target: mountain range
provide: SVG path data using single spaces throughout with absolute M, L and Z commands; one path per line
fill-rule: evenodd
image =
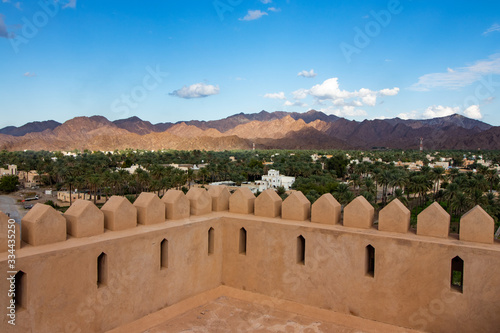
M 195 120 L 175 123 L 170 122 L 154 124 L 136 117 L 111 121 L 102 116 L 76 117 L 61 124 L 52 120 L 28 123 L 19 127 L 11 126 L 0 129 L 0 149 L 15 150 L 63 150 L 84 149 L 110 151 L 127 148 L 142 149 L 214 150 L 251 149 L 254 143 L 257 149 L 370 149 L 374 147 L 382 147 L 404 149 L 418 149 L 420 137 L 424 139 L 424 148 L 429 149 L 500 149 L 500 128 L 456 114 L 450 116 L 423 120 L 405 120 L 400 118 L 368 120 L 360 122 L 322 113 L 314 110 L 303 113 L 278 111 L 274 112 L 263 111 L 251 114 L 239 113 L 220 120 L 206 121 Z

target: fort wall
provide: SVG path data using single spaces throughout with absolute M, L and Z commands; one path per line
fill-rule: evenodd
M 187 298 L 222 285 L 271 296 L 278 300 L 288 300 L 391 324 L 431 332 L 496 332 L 500 324 L 500 243 L 490 236 L 493 220 L 478 207 L 464 217 L 464 236 L 435 234 L 436 225 L 450 223 L 445 215 L 434 216 L 424 211 L 418 222 L 424 226 L 418 234 L 408 231 L 407 208 L 396 203 L 385 208 L 377 224 L 387 226 L 380 231 L 373 224 L 373 212 L 361 196 L 350 204 L 342 222 L 335 213 L 329 222 L 321 211 L 338 211 L 338 203 L 329 197 L 319 205 L 312 205 L 311 214 L 300 196 L 297 201 L 302 205 L 283 205 L 282 210 L 293 209 L 298 220 L 283 219 L 276 215 L 276 209 L 258 209 L 268 201 L 253 200 L 240 193 L 230 198 L 225 191 L 215 191 L 210 195 L 219 207 L 229 207 L 226 211 L 202 213 L 179 219 L 158 221 L 157 212 L 162 211 L 168 216 L 167 204 L 173 200 L 160 201 L 145 193 L 141 204 L 143 224 L 128 223 L 114 231 L 104 229 L 102 233 L 87 237 L 67 236 L 65 240 L 47 238 L 53 225 L 43 219 L 54 220 L 53 212 L 37 205 L 26 218 L 30 227 L 23 229 L 23 246 L 16 251 L 16 270 L 24 273 L 19 283 L 22 293 L 16 313 L 16 327 L 8 324 L 9 317 L 3 315 L 0 332 L 102 332 L 132 321 Z M 101 219 L 92 205 L 71 216 L 72 227 L 92 223 L 90 216 Z M 120 225 L 115 210 L 124 209 L 124 204 L 113 204 L 106 208 L 104 225 Z M 0 307 L 5 310 L 11 301 L 7 296 L 8 280 L 0 279 Z M 191 207 L 205 207 L 206 195 L 195 195 L 189 200 Z M 0 255 L 0 267 L 7 273 L 8 254 L 2 247 Z M 27 242 L 37 238 L 37 232 L 45 236 L 43 245 L 32 245 Z M 254 202 L 256 214 L 248 207 L 249 200 Z M 323 223 L 313 223 L 307 218 L 311 215 Z M 452 271 L 461 272 L 461 276 L 452 280 Z M 154 224 L 147 221 L 147 215 L 154 219 Z M 1 228 L 6 220 L 0 215 Z M 57 229 L 66 226 L 58 222 Z

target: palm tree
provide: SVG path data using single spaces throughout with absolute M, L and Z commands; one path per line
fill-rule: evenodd
M 434 198 L 435 200 L 436 196 L 439 186 L 440 182 L 444 179 L 445 172 L 444 168 L 440 167 L 436 167 L 434 168 L 433 168 L 431 174 L 430 172 L 431 178 L 434 182 L 434 191 L 433 189 L 434 194 Z
M 486 179 L 489 183 L 490 187 L 489 192 L 492 193 L 494 187 L 498 185 L 499 181 L 499 178 L 497 174 L 497 170 L 495 169 L 488 169 L 485 176 Z
M 477 205 L 481 205 L 487 202 L 487 198 L 484 196 L 484 192 L 478 189 L 474 189 L 469 195 L 469 197 L 474 206 Z
M 451 205 L 452 207 L 455 211 L 456 215 L 461 215 L 466 212 L 471 208 L 472 208 L 470 202 L 469 198 L 462 192 L 458 192 L 455 198 L 452 200 Z
M 362 181 L 360 175 L 355 173 L 354 173 L 350 175 L 350 181 L 355 190 L 358 195 L 359 193 L 359 188 L 361 184 Z
M 68 186 L 70 199 L 70 207 L 72 204 L 72 191 L 73 187 L 75 184 L 75 177 L 70 174 L 68 174 L 65 178 L 64 183 Z
M 446 188 L 444 192 L 444 199 L 448 201 L 448 212 L 451 216 L 451 211 L 452 207 L 451 202 L 455 199 L 459 192 L 460 194 L 461 192 L 459 187 L 457 183 L 451 182 Z
M 207 168 L 201 168 L 199 172 L 200 177 L 201 175 L 202 180 L 202 184 L 205 184 L 205 179 L 209 177 L 210 174 Z
M 451 181 L 453 182 L 455 178 L 459 175 L 459 169 L 454 168 L 452 169 L 451 169 L 449 174 L 450 178 Z
M 392 171 L 384 168 L 378 176 L 378 181 L 382 186 L 382 204 L 385 205 L 387 201 L 387 192 L 388 186 L 392 183 L 394 179 L 394 175 Z
M 406 197 L 405 197 L 402 189 L 400 188 L 396 188 L 394 191 L 390 201 L 393 201 L 394 199 L 398 199 L 400 202 L 406 206 L 408 206 L 408 201 Z
M 417 174 L 410 178 L 410 180 L 409 187 L 411 191 L 418 194 L 419 196 L 419 205 L 422 206 L 425 202 L 425 198 L 428 190 L 432 187 L 432 183 L 427 177 L 425 174 Z

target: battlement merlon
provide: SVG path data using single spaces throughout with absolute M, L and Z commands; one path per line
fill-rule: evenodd
M 246 188 L 237 189 L 231 196 L 225 186 L 213 186 L 210 191 L 200 188 L 192 188 L 186 196 L 182 191 L 169 190 L 161 200 L 155 193 L 142 193 L 132 205 L 125 198 L 113 196 L 100 210 L 90 201 L 78 200 L 62 215 L 50 206 L 38 204 L 22 219 L 22 239 L 25 243 L 35 246 L 64 241 L 70 236 L 77 237 L 87 237 L 102 234 L 104 230 L 115 231 L 134 228 L 138 225 L 147 225 L 156 224 L 171 220 L 182 220 L 192 216 L 200 216 L 211 214 L 213 208 L 219 212 L 225 212 L 279 218 L 286 220 L 309 221 L 316 223 L 337 225 L 350 228 L 373 229 L 374 209 L 361 195 L 345 207 L 343 221 L 340 217 L 340 205 L 331 194 L 325 194 L 312 206 L 302 192 L 293 192 L 284 202 L 273 192 L 265 191 L 257 198 Z M 460 242 L 494 243 L 494 221 L 480 206 L 476 206 L 462 217 L 459 238 Z M 449 235 L 450 216 L 438 203 L 434 203 L 418 215 L 416 235 L 448 239 Z M 409 210 L 396 199 L 379 212 L 378 230 L 404 234 L 409 232 Z M 4 213 L 0 221 L 2 230 L 6 230 L 8 220 Z M 2 233 L 2 241 L 7 238 L 7 233 Z M 6 252 L 5 246 L 0 252 Z
M 16 270 L 24 272 L 25 300 L 18 313 L 19 324 L 26 325 L 17 328 L 41 332 L 66 331 L 69 324 L 84 331 L 102 332 L 139 318 L 168 305 L 223 284 L 227 286 L 375 320 L 405 327 L 437 332 L 447 332 L 453 330 L 495 332 L 499 325 L 497 315 L 500 302 L 497 296 L 500 292 L 500 242 L 491 240 L 491 218 L 478 206 L 463 216 L 460 239 L 454 235 L 442 237 L 433 231 L 425 234 L 425 224 L 417 226 L 417 234 L 408 230 L 408 210 L 395 200 L 380 212 L 378 229 L 370 224 L 374 212 L 361 197 L 344 208 L 344 221 L 338 221 L 339 205 L 331 195 L 324 195 L 311 208 L 311 219 L 295 220 L 272 216 L 288 208 L 270 193 L 253 200 L 249 195 L 231 195 L 227 205 L 249 210 L 251 202 L 255 212 L 262 211 L 266 214 L 219 211 L 172 220 L 168 219 L 168 198 L 161 200 L 153 194 L 143 194 L 143 216 L 164 217 L 157 223 L 138 223 L 138 210 L 125 199 L 118 197 L 109 201 L 102 209 L 106 228 L 103 233 L 79 237 L 66 233 L 68 217 L 45 205 L 35 206 L 28 216 L 27 242 L 16 253 Z M 420 222 L 438 224 L 438 230 L 448 223 L 446 213 L 432 221 L 432 213 L 438 207 L 428 207 Z M 125 209 L 131 219 L 122 230 L 109 231 L 110 217 L 119 226 L 120 212 Z M 85 208 L 72 211 L 77 217 L 90 210 L 89 220 L 101 221 L 94 205 L 85 204 Z M 304 199 L 299 195 L 292 201 L 297 215 L 304 213 Z M 47 230 L 64 233 L 64 239 L 48 237 Z M 186 203 L 183 192 L 169 196 Z M 86 223 L 85 219 L 72 219 L 75 227 Z M 0 264 L 4 265 L 9 256 L 0 252 Z M 369 223 L 356 226 L 353 219 L 364 219 Z M 453 281 L 453 271 L 461 273 L 462 280 Z M 8 300 L 5 294 L 0 305 L 4 306 Z M 6 288 L 7 280 L 0 282 L 0 288 Z M 206 197 L 198 194 L 198 199 L 205 203 Z M 466 322 L 455 320 L 460 317 L 468 317 Z M 435 316 L 422 317 L 422 313 Z

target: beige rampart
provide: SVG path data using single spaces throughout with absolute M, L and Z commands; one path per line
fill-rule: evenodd
M 19 249 L 21 246 L 20 236 L 21 238 L 20 226 L 14 220 L 9 218 L 7 215 L 0 211 L 0 253 L 6 252 L 10 249 Z M 11 247 L 8 246 L 10 243 Z
M 490 244 L 494 242 L 494 236 L 495 226 L 494 219 L 479 206 L 475 206 L 474 208 L 461 217 L 460 224 L 460 240 L 469 242 L 488 243 Z
M 229 190 L 226 186 L 221 185 L 217 186 L 209 186 L 208 191 L 209 194 L 212 198 L 212 211 L 216 212 L 223 211 L 228 211 L 229 209 L 229 199 L 231 195 L 230 191 Z
M 182 191 L 170 189 L 166 193 L 161 199 L 165 206 L 165 215 L 168 220 L 177 220 L 187 218 L 190 216 L 190 201 Z
M 67 237 L 66 224 L 66 220 L 60 213 L 50 206 L 38 203 L 23 217 L 21 224 L 21 232 L 22 240 L 27 243 L 35 246 L 48 244 L 65 241 Z
M 386 231 L 400 233 L 407 233 L 410 227 L 410 221 L 411 213 L 397 198 L 391 202 L 379 212 L 379 216 L 378 229 L 382 231 Z
M 229 210 L 231 213 L 246 214 L 251 214 L 254 212 L 255 196 L 250 189 L 245 187 L 241 187 L 236 190 L 231 196 L 229 200 Z
M 302 221 L 308 220 L 310 217 L 311 204 L 309 200 L 305 196 L 302 192 L 294 191 L 283 201 L 282 208 L 282 218 L 291 220 Z
M 359 196 L 355 199 L 344 208 L 344 215 L 343 226 L 350 227 L 368 229 L 372 228 L 373 224 L 374 216 L 374 208 L 363 196 Z
M 417 234 L 423 236 L 428 236 L 442 238 L 448 238 L 449 234 L 450 222 L 450 215 L 436 202 L 434 202 L 417 216 Z
M 212 197 L 208 193 L 206 189 L 202 188 L 196 188 L 192 187 L 185 196 L 189 199 L 190 203 L 190 214 L 196 216 L 208 214 L 212 211 Z
M 133 228 L 137 226 L 137 209 L 127 198 L 118 196 L 111 196 L 107 202 L 102 206 L 101 210 L 104 215 L 104 223 L 106 229 L 114 231 L 118 231 Z
M 67 230 L 67 234 L 77 238 L 93 236 L 100 234 L 104 232 L 104 215 L 92 202 L 79 199 L 74 202 L 63 215 L 66 220 Z
M 256 216 L 271 217 L 279 217 L 281 214 L 282 199 L 276 192 L 276 191 L 272 189 L 268 189 L 259 194 L 259 196 L 255 199 L 254 206 L 254 213 Z
M 311 222 L 318 223 L 327 224 L 331 224 L 335 225 L 340 223 L 341 217 L 341 206 L 339 202 L 334 198 L 332 194 L 326 193 L 316 200 L 312 206 L 311 211 Z
M 159 198 L 155 193 L 144 192 L 139 195 L 139 197 L 135 200 L 134 205 L 137 210 L 137 223 L 145 225 L 154 224 L 158 223 L 165 222 L 165 205 Z
M 434 333 L 465 332 L 497 332 L 500 322 L 498 317 L 500 285 L 500 241 L 493 244 L 467 243 L 456 240 L 421 237 L 411 232 L 399 234 L 367 229 L 346 228 L 340 225 L 329 225 L 264 218 L 247 215 L 240 218 L 226 217 L 222 285 L 275 297 L 277 304 L 282 299 L 332 310 L 398 326 Z M 463 293 L 450 286 L 451 262 L 457 255 L 464 260 Z M 245 257 L 239 253 L 238 233 L 241 228 L 246 228 L 248 240 Z M 370 244 L 374 249 L 374 275 L 367 274 L 367 248 Z M 298 236 L 305 237 L 304 264 L 297 261 Z
M 455 238 L 437 238 L 423 237 L 410 231 L 403 233 L 386 232 L 372 228 L 349 228 L 344 224 L 331 225 L 243 214 L 238 215 L 223 212 L 199 217 L 192 216 L 182 221 L 142 225 L 117 232 L 110 231 L 88 238 L 73 238 L 42 246 L 23 245 L 16 253 L 16 270 L 24 271 L 23 302 L 16 313 L 16 326 L 9 325 L 7 316 L 2 317 L 0 332 L 103 332 L 143 317 L 162 308 L 221 285 L 273 297 L 275 303 L 285 300 L 425 332 L 475 332 L 496 333 L 500 324 L 498 317 L 500 286 L 500 242 L 486 243 L 460 240 Z M 65 219 L 51 207 L 37 204 L 23 222 L 42 221 L 36 227 L 57 230 L 47 221 L 55 221 L 66 230 Z M 450 282 L 452 261 L 456 256 L 463 260 L 463 284 L 459 290 Z M 0 307 L 5 309 L 11 301 L 4 292 L 0 297 Z M 483 217 L 477 209 L 466 215 L 465 221 Z M 7 253 L 0 253 L 0 267 L 5 267 L 8 259 Z M 8 290 L 8 279 L 1 279 L 0 290 Z

